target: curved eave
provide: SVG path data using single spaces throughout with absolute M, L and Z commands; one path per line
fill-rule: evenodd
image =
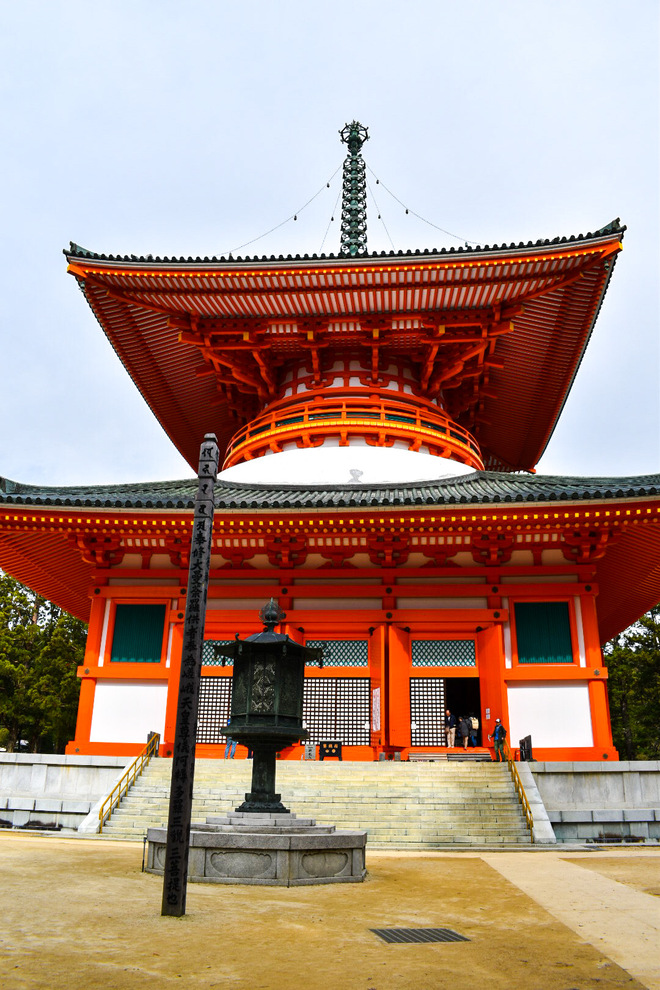
M 38 533 L 31 529 L 13 529 L 5 530 L 0 521 L 0 568 L 47 599 L 54 602 L 68 612 L 85 622 L 89 621 L 90 605 L 89 593 L 92 573 L 91 566 L 84 563 L 78 550 L 70 541 L 66 530 Z
M 506 470 L 532 469 L 545 448 L 567 396 L 592 331 L 621 243 L 623 228 L 613 226 L 594 235 L 533 245 L 382 257 L 237 262 L 130 259 L 110 259 L 77 249 L 67 254 L 70 268 L 120 359 L 168 435 L 187 461 L 195 466 L 202 435 L 214 430 L 223 450 L 238 426 L 196 347 L 178 342 L 182 320 L 260 320 L 264 322 L 380 316 L 413 312 L 435 317 L 515 308 L 515 331 L 498 338 L 495 354 L 505 367 L 491 371 L 489 385 L 496 395 L 482 394 L 476 424 L 462 423 L 474 433 L 491 468 Z
M 591 478 L 518 474 L 500 472 L 476 472 L 434 481 L 390 484 L 310 485 L 273 485 L 218 481 L 215 488 L 215 507 L 217 511 L 285 511 L 289 509 L 319 511 L 358 507 L 369 508 L 387 508 L 424 506 L 453 507 L 487 505 L 495 507 L 507 507 L 514 503 L 542 504 L 623 501 L 634 499 L 660 497 L 660 474 L 618 478 L 602 477 Z M 197 486 L 197 478 L 169 481 L 78 487 L 52 487 L 28 485 L 0 477 L 0 506 L 93 510 L 188 511 L 193 509 Z
M 498 251 L 505 252 L 520 251 L 526 248 L 544 248 L 588 241 L 600 236 L 612 234 L 622 235 L 627 228 L 617 218 L 598 230 L 584 234 L 538 239 L 534 242 L 513 242 L 509 244 L 477 246 L 461 246 L 438 249 L 393 250 L 368 253 L 356 259 L 339 254 L 259 256 L 236 257 L 228 256 L 198 257 L 116 255 L 97 253 L 70 241 L 70 249 L 63 252 L 70 259 L 75 259 L 170 267 L 175 264 L 187 267 L 191 265 L 208 265 L 236 268 L 242 266 L 290 265 L 302 262 L 325 263 L 345 263 L 352 265 L 355 261 L 394 260 L 414 258 L 475 256 L 481 254 L 490 254 Z
M 621 531 L 594 565 L 599 591 L 597 606 L 602 642 L 610 639 L 660 600 L 660 474 L 634 478 L 564 478 L 485 472 L 426 484 L 368 486 L 364 485 L 308 488 L 293 486 L 272 487 L 219 483 L 215 494 L 219 519 L 226 513 L 235 521 L 255 515 L 277 520 L 278 526 L 288 514 L 297 525 L 307 513 L 311 530 L 314 518 L 327 517 L 346 510 L 367 509 L 393 514 L 393 526 L 400 511 L 437 509 L 437 530 L 452 511 L 480 513 L 487 507 L 489 525 L 497 517 L 511 525 L 518 506 L 527 506 L 542 520 L 575 509 L 594 528 L 615 524 Z M 196 480 L 121 486 L 103 486 L 95 489 L 34 487 L 0 479 L 0 567 L 85 621 L 89 615 L 89 589 L 96 568 L 85 562 L 71 537 L 77 532 L 143 533 L 153 531 L 190 533 Z

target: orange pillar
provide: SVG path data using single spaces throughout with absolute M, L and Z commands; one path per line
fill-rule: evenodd
M 583 634 L 585 647 L 586 665 L 591 668 L 597 668 L 602 666 L 602 657 L 595 598 L 592 594 L 585 594 L 580 597 L 580 608 L 582 619 Z
M 66 745 L 66 753 L 75 753 L 81 744 L 89 744 L 90 738 L 96 683 L 96 676 L 87 676 L 82 672 L 95 670 L 98 668 L 106 604 L 106 600 L 90 593 L 91 601 L 90 616 L 87 635 L 83 666 L 78 670 L 78 674 L 81 678 L 81 688 L 79 698 L 75 738 Z
M 410 673 L 410 635 L 400 628 L 392 625 L 389 629 L 388 644 L 388 656 L 386 676 L 386 692 L 388 719 L 388 730 L 386 745 L 397 749 L 408 748 L 411 742 Z
M 488 736 L 492 734 L 495 724 L 495 720 L 498 716 L 509 731 L 509 718 L 505 676 L 505 658 L 502 625 L 493 625 L 476 633 L 479 671 L 481 706 L 482 744 L 494 751 L 494 747 L 489 743 Z
M 591 593 L 581 596 L 580 601 L 587 668 L 591 671 L 599 670 L 598 679 L 592 678 L 589 682 L 589 695 L 594 747 L 599 751 L 596 758 L 611 759 L 618 759 L 618 754 L 613 745 L 607 693 L 607 671 L 603 663 L 598 624 L 595 597 Z
M 88 745 L 90 741 L 91 725 L 93 711 L 96 681 L 96 677 L 82 677 L 78 709 L 75 738 L 67 744 L 65 751 L 68 754 L 78 752 L 81 745 Z
M 598 749 L 597 759 L 618 759 L 618 754 L 613 746 L 606 686 L 606 678 L 602 679 L 593 679 L 588 682 L 593 735 L 593 746 Z
M 387 626 L 381 625 L 374 629 L 369 642 L 369 660 L 371 699 L 371 713 L 372 717 L 370 741 L 374 751 L 374 758 L 378 759 L 378 754 L 383 750 L 386 737 L 386 723 L 387 709 L 385 691 L 384 669 L 386 649 Z

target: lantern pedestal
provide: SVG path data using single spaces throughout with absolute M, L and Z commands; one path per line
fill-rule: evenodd
M 282 815 L 288 813 L 288 809 L 280 802 L 281 795 L 275 792 L 276 762 L 276 751 L 272 745 L 260 745 L 253 742 L 251 746 L 253 753 L 253 759 L 251 789 L 245 796 L 245 801 L 235 810 L 242 813 Z
M 294 813 L 270 814 L 232 812 L 225 816 L 208 816 L 206 825 L 196 826 L 191 833 L 188 869 L 188 880 L 192 882 L 236 884 L 293 886 L 319 884 L 361 882 L 366 877 L 365 859 L 366 831 L 337 830 L 334 826 L 317 825 L 313 819 L 297 818 Z M 148 833 L 148 854 L 146 870 L 162 875 L 165 857 L 166 828 L 149 828 Z

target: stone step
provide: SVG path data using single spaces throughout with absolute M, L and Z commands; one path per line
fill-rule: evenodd
M 442 846 L 493 846 L 529 844 L 530 838 L 506 766 L 491 764 L 410 764 L 404 763 L 372 764 L 283 762 L 278 765 L 278 787 L 286 804 L 301 817 L 312 817 L 321 824 L 368 831 L 369 841 L 377 848 L 427 849 Z M 103 828 L 103 837 L 141 841 L 150 826 L 165 826 L 168 817 L 171 760 L 154 760 Z M 250 784 L 251 764 L 245 761 L 206 761 L 197 761 L 192 815 L 194 824 L 202 824 L 208 815 L 223 813 L 240 804 Z
M 382 837 L 368 833 L 368 848 L 375 849 L 385 849 L 389 848 L 422 850 L 450 846 L 466 846 L 471 847 L 488 846 L 531 845 L 528 833 L 523 834 L 482 836 L 456 832 L 449 834 L 430 837 L 412 838 L 408 836 Z M 140 831 L 120 833 L 103 834 L 105 838 L 138 842 L 143 841 L 146 832 Z
M 337 798 L 326 798 L 318 796 L 309 797 L 283 794 L 283 804 L 314 805 L 341 808 L 351 808 L 357 805 L 394 813 L 403 812 L 413 809 L 421 814 L 445 810 L 450 811 L 468 811 L 474 814 L 485 814 L 492 808 L 505 808 L 511 806 L 511 799 L 501 799 L 485 802 L 456 801 L 452 802 L 435 799 L 422 802 L 410 797 L 400 801 L 389 801 L 371 800 L 367 797 Z M 211 807 L 245 800 L 243 792 L 230 793 L 225 791 L 202 798 L 194 797 L 193 802 L 201 807 Z M 159 800 L 152 798 L 142 801 L 138 795 L 122 800 L 122 807 L 153 807 L 169 806 L 169 798 Z
M 518 809 L 514 807 L 510 801 L 495 802 L 486 806 L 482 803 L 477 807 L 467 804 L 449 804 L 441 802 L 433 802 L 418 806 L 413 800 L 395 805 L 365 800 L 339 801 L 324 801 L 320 799 L 292 801 L 287 795 L 284 803 L 294 805 L 296 809 L 311 808 L 338 813 L 346 813 L 354 811 L 357 806 L 365 813 L 382 814 L 386 813 L 390 816 L 408 816 L 413 813 L 419 818 L 434 817 L 445 814 L 456 816 L 466 815 L 473 818 L 488 818 L 495 814 L 518 813 Z M 204 801 L 193 799 L 193 808 L 209 812 L 215 809 L 229 807 L 236 803 L 242 803 L 243 795 L 219 795 Z M 134 813 L 151 813 L 162 810 L 166 812 L 169 807 L 169 801 L 143 802 L 136 797 L 129 801 L 122 801 L 121 807 L 124 811 Z
M 343 780 L 394 780 L 401 779 L 423 781 L 431 779 L 456 780 L 491 780 L 509 769 L 502 764 L 476 764 L 465 770 L 449 769 L 436 765 L 420 772 L 420 768 L 412 764 L 404 763 L 399 764 L 397 770 L 392 772 L 379 769 L 365 773 L 352 772 L 350 763 L 340 763 L 326 769 L 314 768 L 314 764 L 282 762 L 278 764 L 277 775 L 289 780 L 303 775 L 308 779 L 314 777 L 318 780 L 327 779 L 334 776 Z M 195 777 L 212 780 L 227 780 L 240 776 L 249 776 L 253 764 L 249 761 L 243 761 L 230 768 L 209 771 L 199 770 L 199 760 L 195 770 Z M 172 771 L 171 765 L 157 768 L 152 775 L 165 778 L 170 776 Z
M 526 834 L 525 827 L 514 823 L 509 824 L 493 823 L 491 827 L 477 827 L 469 823 L 458 823 L 454 825 L 445 822 L 421 827 L 411 824 L 400 823 L 392 826 L 379 826 L 363 819 L 353 819 L 338 823 L 329 823 L 340 829 L 356 829 L 366 830 L 371 835 L 439 836 L 444 835 L 450 836 L 457 833 L 464 833 L 473 835 L 506 834 Z M 107 823 L 103 832 L 143 832 L 150 827 L 165 827 L 165 820 L 158 821 L 140 822 L 133 820 L 125 823 Z M 193 822 L 199 825 L 203 824 L 202 820 L 193 817 Z
M 358 806 L 362 815 L 381 815 L 386 811 L 388 818 L 409 818 L 413 814 L 418 820 L 431 820 L 446 816 L 454 818 L 465 818 L 478 821 L 506 816 L 519 817 L 519 811 L 509 802 L 475 808 L 460 805 L 450 806 L 441 804 L 419 807 L 413 802 L 395 808 L 366 801 L 341 803 L 314 801 L 295 802 L 296 814 L 302 814 L 302 809 L 317 809 L 319 814 L 331 813 L 344 815 L 353 814 Z M 139 815 L 168 814 L 169 802 L 145 803 L 135 799 L 130 802 L 122 802 L 120 807 L 113 812 L 113 817 L 122 814 Z M 204 802 L 193 801 L 193 813 L 205 814 L 218 813 L 224 809 L 228 810 L 241 799 L 237 797 L 234 801 L 223 799 Z
M 467 801 L 485 796 L 494 799 L 508 797 L 511 792 L 511 787 L 502 786 L 495 788 L 457 788 L 450 790 L 441 790 L 434 788 L 422 791 L 415 789 L 400 791 L 357 787 L 338 790 L 334 788 L 315 788 L 289 787 L 278 782 L 278 788 L 288 795 L 299 797 L 334 797 L 354 800 L 365 793 L 383 801 L 400 801 L 410 798 L 420 801 Z M 204 797 L 224 791 L 229 794 L 237 794 L 250 789 L 250 781 L 241 781 L 241 784 L 220 784 L 216 787 L 194 787 L 194 797 Z M 169 794 L 169 786 L 155 787 L 140 787 L 137 783 L 138 792 L 146 797 L 160 798 L 165 794 Z M 129 796 L 136 792 L 134 788 L 129 792 Z

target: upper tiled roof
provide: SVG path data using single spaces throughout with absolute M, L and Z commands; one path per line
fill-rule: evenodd
M 392 251 L 388 252 L 384 251 L 368 253 L 357 259 L 338 254 L 300 255 L 258 256 L 244 257 L 237 256 L 203 257 L 170 257 L 102 254 L 88 250 L 72 241 L 68 250 L 64 248 L 63 253 L 70 258 L 153 265 L 192 264 L 198 265 L 211 264 L 261 263 L 295 261 L 320 261 L 365 260 L 383 258 L 425 257 L 452 254 L 465 255 L 502 250 L 507 251 L 579 242 L 603 235 L 625 233 L 626 227 L 620 223 L 620 218 L 616 218 L 600 229 L 583 234 L 542 239 L 531 241 L 497 245 L 473 246 Z
M 464 377 L 448 384 L 447 412 L 476 439 L 488 470 L 529 470 L 536 465 L 549 440 L 582 359 L 614 268 L 624 229 L 617 220 L 594 233 L 518 245 L 403 252 L 354 258 L 210 259 L 163 259 L 103 256 L 73 246 L 68 266 L 123 364 L 168 435 L 191 466 L 197 463 L 200 438 L 213 431 L 223 452 L 238 428 L 278 394 L 277 374 L 286 372 L 287 362 L 308 360 L 310 326 L 322 346 L 346 348 L 355 344 L 370 350 L 369 326 L 377 325 L 383 362 L 404 354 L 422 367 L 428 360 L 438 374 L 447 365 Z M 487 362 L 469 345 L 473 338 L 481 340 L 490 333 Z M 444 326 L 441 344 L 430 347 L 429 326 Z M 226 394 L 240 385 L 239 422 L 235 404 Z M 408 331 L 404 322 L 410 318 L 418 329 Z M 453 331 L 467 326 L 467 338 Z
M 279 486 L 217 482 L 215 501 L 217 510 L 286 510 L 335 509 L 355 507 L 447 506 L 473 504 L 541 503 L 555 501 L 572 502 L 660 496 L 660 474 L 619 478 L 588 478 L 513 474 L 498 472 L 475 472 L 469 475 L 430 482 L 388 485 L 303 486 L 299 485 Z M 127 509 L 192 510 L 197 487 L 197 479 L 134 484 L 87 487 L 47 487 L 24 485 L 0 477 L 0 504 Z

